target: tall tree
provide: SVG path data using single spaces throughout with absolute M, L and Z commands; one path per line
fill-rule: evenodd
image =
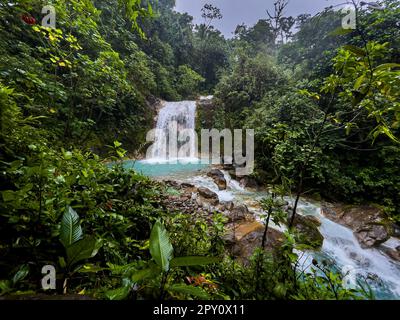
M 289 0 L 277 0 L 274 4 L 274 12 L 270 13 L 267 9 L 268 21 L 272 27 L 274 38 L 274 44 L 280 36 L 280 42 L 283 43 L 290 37 L 292 36 L 291 30 L 295 23 L 295 19 L 292 17 L 284 17 L 285 10 L 289 3 Z

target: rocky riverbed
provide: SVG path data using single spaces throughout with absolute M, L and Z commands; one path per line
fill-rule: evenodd
M 265 227 L 258 215 L 261 208 L 257 207 L 257 201 L 247 201 L 243 203 L 236 203 L 232 201 L 220 201 L 218 194 L 206 187 L 184 182 L 166 180 L 165 183 L 177 193 L 167 196 L 164 201 L 165 207 L 173 211 L 180 211 L 186 213 L 196 213 L 211 217 L 215 213 L 222 213 L 226 218 L 226 234 L 225 239 L 227 244 L 239 258 L 245 261 L 261 243 Z M 395 229 L 385 218 L 384 214 L 377 208 L 364 206 L 360 207 L 324 203 L 321 211 L 324 216 L 353 230 L 358 241 L 363 248 L 377 247 L 389 239 L 393 234 Z M 294 225 L 298 231 L 297 241 L 310 246 L 317 250 L 322 247 L 324 238 L 319 229 L 321 222 L 317 217 L 308 215 L 297 215 L 294 221 Z M 226 190 L 228 185 L 226 173 L 218 169 L 214 168 L 204 174 L 211 178 L 220 190 Z M 266 247 L 267 250 L 280 245 L 282 238 L 282 228 L 275 228 L 270 226 L 268 231 Z M 398 260 L 400 255 L 397 248 L 385 248 L 386 254 L 393 259 Z M 291 208 L 288 204 L 284 207 L 289 216 Z M 252 182 L 253 188 L 260 188 L 256 183 Z
M 400 262 L 400 246 L 393 247 L 382 245 L 390 239 L 399 237 L 400 233 L 400 228 L 395 224 L 391 223 L 381 208 L 374 206 L 358 206 L 352 205 L 323 203 L 321 213 L 326 217 L 331 220 L 349 228 L 353 231 L 356 238 L 363 249 L 375 247 L 379 247 L 391 258 Z
M 246 263 L 256 248 L 261 246 L 265 226 L 257 220 L 253 212 L 251 212 L 245 204 L 235 204 L 231 201 L 220 201 L 217 193 L 205 187 L 196 187 L 195 185 L 187 183 L 181 183 L 169 180 L 165 181 L 169 188 L 176 190 L 177 194 L 167 196 L 163 201 L 163 205 L 171 212 L 178 211 L 191 214 L 197 214 L 210 217 L 214 214 L 218 213 L 223 214 L 226 218 L 225 228 L 226 232 L 224 238 L 228 251 L 243 262 Z M 283 241 L 282 232 L 273 228 L 269 228 L 267 236 L 266 250 L 270 250 L 278 246 Z
M 382 297 L 400 296 L 400 241 L 398 237 L 399 229 L 390 223 L 381 209 L 373 206 L 358 206 L 334 203 L 318 202 L 302 199 L 299 204 L 298 213 L 294 221 L 297 232 L 296 243 L 305 244 L 310 250 L 302 254 L 302 265 L 307 266 L 315 255 L 324 257 L 344 270 L 352 270 L 358 275 L 372 279 L 380 279 L 377 283 L 385 283 L 384 289 L 377 285 L 376 289 Z M 179 211 L 191 214 L 199 214 L 208 218 L 211 224 L 213 214 L 220 213 L 226 217 L 224 238 L 227 251 L 245 264 L 256 248 L 261 246 L 264 231 L 265 212 L 261 209 L 260 200 L 269 193 L 254 180 L 250 178 L 245 180 L 251 181 L 251 187 L 244 187 L 243 177 L 233 178 L 223 166 L 202 169 L 190 174 L 186 173 L 162 179 L 173 192 L 162 200 L 168 211 Z M 269 251 L 280 246 L 284 238 L 283 233 L 288 225 L 277 226 L 270 222 L 265 249 Z M 284 209 L 290 217 L 293 198 L 284 197 Z

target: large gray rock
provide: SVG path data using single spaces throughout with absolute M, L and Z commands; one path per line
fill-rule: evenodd
M 245 220 L 247 215 L 249 214 L 249 211 L 246 205 L 242 204 L 240 205 L 234 206 L 233 209 L 230 210 L 229 219 L 230 222 L 240 221 L 241 220 Z
M 219 199 L 217 194 L 209 189 L 204 187 L 201 187 L 197 189 L 200 196 L 199 200 L 198 198 L 197 200 L 201 202 L 207 202 L 214 206 L 218 204 L 219 203 Z
M 388 248 L 384 249 L 385 253 L 394 260 L 400 262 L 400 246 L 399 246 L 395 248 Z
M 388 240 L 390 236 L 386 227 L 382 225 L 373 224 L 369 224 L 362 226 L 356 230 L 355 230 L 354 234 L 360 244 L 362 248 L 368 248 L 379 245 Z
M 243 176 L 239 181 L 240 185 L 245 188 L 250 188 L 257 189 L 259 186 L 257 182 L 254 178 L 247 176 Z
M 198 193 L 203 197 L 207 199 L 218 199 L 218 195 L 214 192 L 207 188 L 203 187 L 199 187 L 198 189 Z
M 348 227 L 353 230 L 355 236 L 363 248 L 368 248 L 378 246 L 390 238 L 390 235 L 392 228 L 386 216 L 381 209 L 371 206 L 353 206 L 337 204 L 324 204 L 321 211 L 323 215 L 333 221 Z
M 207 176 L 211 177 L 217 185 L 220 191 L 221 190 L 225 190 L 227 187 L 227 182 L 223 173 L 223 172 L 217 169 L 211 169 L 207 174 Z
M 181 187 L 185 189 L 195 189 L 196 187 L 192 184 L 184 182 L 180 184 Z

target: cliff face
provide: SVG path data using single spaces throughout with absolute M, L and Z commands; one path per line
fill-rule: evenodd
M 139 160 L 145 158 L 147 148 L 153 143 L 149 142 L 151 143 L 146 142 L 146 137 L 148 132 L 156 126 L 159 111 L 164 105 L 165 101 L 154 96 L 148 96 L 145 102 L 145 111 L 143 115 L 142 122 L 135 135 L 127 135 L 124 140 L 124 145 L 128 152 L 128 158 L 133 159 Z
M 149 113 L 150 113 L 153 120 L 151 127 L 148 129 L 154 128 L 156 125 L 160 109 L 164 107 L 166 101 L 159 98 L 154 97 L 150 97 L 147 101 L 147 106 Z
M 214 103 L 213 96 L 208 96 L 206 97 L 200 97 L 197 101 L 196 129 L 200 135 L 200 129 L 211 129 L 215 127 L 215 123 L 216 113 L 217 111 Z

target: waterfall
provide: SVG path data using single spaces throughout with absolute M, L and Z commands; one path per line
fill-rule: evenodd
M 348 283 L 350 287 L 354 287 L 356 283 L 356 279 L 367 279 L 372 280 L 370 283 L 378 299 L 398 299 L 400 296 L 400 265 L 383 254 L 380 248 L 376 248 L 362 249 L 352 231 L 352 230 L 328 219 L 321 214 L 321 208 L 317 205 L 301 200 L 298 207 L 300 214 L 307 215 L 311 215 L 317 217 L 321 222 L 320 230 L 324 238 L 323 246 L 320 253 L 315 255 L 321 255 L 331 261 L 335 262 L 336 267 L 342 270 L 342 275 L 351 283 Z M 315 254 L 305 254 L 300 265 L 311 265 L 311 261 Z M 396 246 L 400 243 L 392 239 L 393 245 Z
M 215 192 L 221 202 L 231 201 L 247 205 L 255 215 L 256 220 L 262 220 L 261 217 L 264 213 L 260 207 L 252 205 L 268 194 L 267 190 L 256 192 L 242 188 L 237 181 L 231 178 L 228 172 L 223 172 L 228 185 L 227 190 L 219 190 L 213 179 L 198 171 L 203 168 L 197 157 L 197 140 L 194 132 L 195 126 L 196 101 L 183 101 L 181 102 L 167 102 L 160 111 L 155 133 L 153 138 L 154 142 L 147 155 L 147 160 L 138 163 L 146 169 L 147 174 L 152 176 L 165 177 L 179 181 L 191 183 L 198 187 L 206 187 Z M 322 215 L 320 205 L 301 199 L 298 206 L 298 213 L 302 215 L 312 215 L 318 218 L 321 223 L 319 229 L 324 238 L 323 246 L 320 251 L 307 251 L 299 252 L 300 256 L 299 267 L 309 270 L 314 258 L 323 259 L 333 263 L 335 269 L 342 272 L 346 283 L 350 287 L 354 286 L 358 280 L 367 280 L 378 299 L 398 299 L 400 295 L 400 264 L 387 256 L 381 248 L 386 247 L 395 248 L 400 245 L 400 240 L 393 238 L 377 248 L 362 249 L 355 237 L 352 230 L 328 219 Z M 287 229 L 283 226 L 275 226 L 271 221 L 270 226 L 282 232 Z M 181 166 L 182 159 L 193 164 Z M 179 160 L 179 164 L 171 166 L 172 160 Z M 289 203 L 293 203 L 293 199 L 289 197 L 284 197 Z M 199 101 L 209 99 L 209 97 L 203 97 Z
M 190 159 L 197 159 L 197 154 L 195 130 L 196 101 L 182 101 L 180 102 L 166 102 L 164 107 L 160 110 L 154 137 L 154 143 L 147 158 L 157 161 L 164 162 L 180 160 L 185 160 L 189 162 Z

